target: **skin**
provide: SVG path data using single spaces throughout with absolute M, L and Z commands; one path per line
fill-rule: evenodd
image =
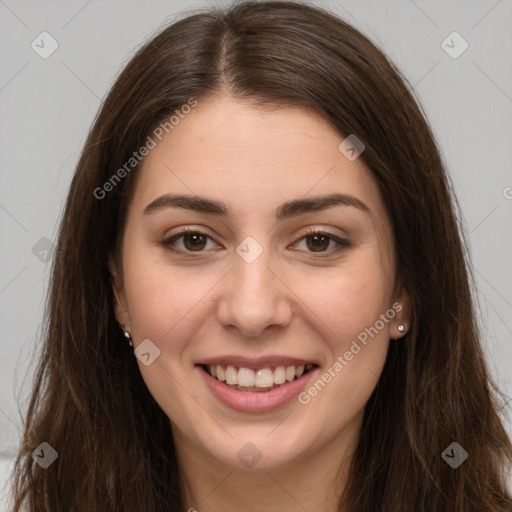
M 362 160 L 349 161 L 337 148 L 344 138 L 319 115 L 307 109 L 289 107 L 266 111 L 226 95 L 203 100 L 145 157 L 129 207 L 123 240 L 122 269 L 110 258 L 116 317 L 132 335 L 135 349 L 144 339 L 150 339 L 162 353 L 149 367 L 137 362 L 149 390 L 170 420 L 181 470 L 184 477 L 187 506 L 201 511 L 272 511 L 337 510 L 337 504 L 360 429 L 364 407 L 380 376 L 390 341 L 404 335 L 396 329 L 401 322 L 407 327 L 408 296 L 397 280 L 392 239 L 392 228 L 375 179 Z M 359 334 L 378 320 L 397 301 L 404 307 L 306 406 L 294 399 L 274 411 L 259 413 L 237 412 L 219 402 L 206 386 L 194 365 L 208 357 L 231 354 L 249 357 L 280 354 L 317 362 L 320 375 L 348 350 Z M 366 204 L 370 212 L 343 205 L 278 221 L 274 211 L 285 201 L 335 192 L 350 194 Z M 226 203 L 233 215 L 225 218 L 180 208 L 164 208 L 144 216 L 144 208 L 158 197 L 168 193 L 198 195 Z M 188 226 L 206 231 L 209 237 L 186 243 L 183 237 L 175 241 L 176 253 L 165 247 L 161 242 Z M 349 241 L 353 246 L 336 251 L 337 243 L 325 241 L 318 250 L 304 234 L 308 227 Z M 261 255 L 250 265 L 234 250 L 249 235 L 264 249 Z M 236 454 L 249 441 L 262 453 L 257 465 L 248 469 Z M 203 250 L 193 252 L 194 243 Z

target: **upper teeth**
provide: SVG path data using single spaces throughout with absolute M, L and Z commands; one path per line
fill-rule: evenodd
M 229 365 L 225 366 L 221 365 L 207 365 L 208 371 L 213 377 L 220 381 L 224 381 L 230 385 L 237 385 L 245 387 L 262 387 L 260 388 L 270 387 L 276 384 L 283 384 L 287 381 L 292 381 L 295 377 L 299 378 L 308 370 L 313 367 L 312 363 L 307 365 L 293 366 L 278 366 L 273 369 L 269 367 L 262 368 L 256 371 L 248 368 Z

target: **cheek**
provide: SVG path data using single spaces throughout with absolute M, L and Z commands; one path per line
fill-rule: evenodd
M 325 327 L 325 335 L 336 348 L 343 349 L 347 342 L 355 337 L 366 328 L 373 326 L 381 314 L 385 314 L 388 309 L 391 298 L 391 282 L 389 274 L 383 267 L 377 253 L 370 251 L 361 252 L 345 265 L 332 270 L 319 279 L 316 275 L 314 283 L 305 281 L 302 295 L 309 306 Z
M 141 340 L 148 338 L 155 342 L 163 352 L 171 353 L 175 356 L 181 354 L 195 334 L 206 313 L 211 312 L 210 297 L 225 271 L 205 266 L 185 267 L 173 266 L 160 255 L 156 258 L 154 250 L 135 250 L 125 256 L 125 286 L 129 308 L 130 319 L 135 343 Z M 172 366 L 179 359 L 173 358 L 169 361 Z
M 360 265 L 348 266 L 329 279 L 325 279 L 320 287 L 315 289 L 315 293 L 310 293 L 307 300 L 316 316 L 322 321 L 316 323 L 321 326 L 321 337 L 329 354 L 329 358 L 317 377 L 299 398 L 299 402 L 305 405 L 306 409 L 324 418 L 324 424 L 329 425 L 333 432 L 340 430 L 361 412 L 372 393 L 382 372 L 389 345 L 389 327 L 395 314 L 389 304 L 391 299 L 391 286 L 389 277 L 376 258 L 369 258 Z

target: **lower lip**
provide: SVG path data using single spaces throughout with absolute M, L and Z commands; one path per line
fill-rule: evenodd
M 214 396 L 225 405 L 235 410 L 245 412 L 261 412 L 270 411 L 278 408 L 289 402 L 298 395 L 306 386 L 311 378 L 319 368 L 317 367 L 311 370 L 298 379 L 287 382 L 270 391 L 252 392 L 246 392 L 234 389 L 212 377 L 200 366 L 196 366 L 205 382 Z

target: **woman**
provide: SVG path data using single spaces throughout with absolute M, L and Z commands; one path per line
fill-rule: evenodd
M 16 511 L 27 505 L 31 511 L 141 510 L 154 511 L 280 510 L 365 511 L 506 511 L 512 507 L 505 480 L 512 456 L 512 447 L 498 415 L 497 393 L 485 366 L 471 295 L 469 273 L 449 182 L 430 128 L 396 68 L 371 42 L 348 24 L 317 8 L 289 2 L 250 2 L 187 17 L 165 29 L 135 55 L 115 82 L 89 134 L 70 189 L 54 260 L 46 339 L 17 465 Z

